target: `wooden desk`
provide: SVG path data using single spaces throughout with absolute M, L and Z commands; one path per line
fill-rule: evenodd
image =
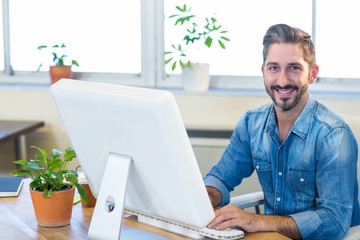
M 16 160 L 19 159 L 26 159 L 26 134 L 30 133 L 34 131 L 39 128 L 44 126 L 44 122 L 40 121 L 12 121 L 8 120 L 6 121 L 2 120 L 1 122 L 0 120 L 0 144 L 1 144 L 8 141 L 14 140 L 15 142 L 15 154 Z
M 27 178 L 18 197 L 6 198 L 0 198 L 0 231 L 1 239 L 5 240 L 22 239 L 48 239 L 65 240 L 74 239 L 78 240 L 87 239 L 88 229 L 91 219 L 93 211 L 93 208 L 83 208 L 80 203 L 74 206 L 70 225 L 64 227 L 50 228 L 39 227 L 37 224 L 35 214 L 33 209 L 28 187 L 29 182 Z M 153 233 L 167 238 L 173 240 L 183 240 L 190 239 L 172 233 L 149 226 L 138 222 L 132 219 L 127 219 L 125 218 L 123 222 L 123 228 L 134 228 Z M 259 239 L 275 240 L 290 239 L 278 233 L 258 233 L 254 234 L 248 234 L 243 238 L 244 240 Z

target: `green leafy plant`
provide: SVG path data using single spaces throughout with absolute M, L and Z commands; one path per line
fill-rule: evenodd
M 63 42 L 61 45 L 54 45 L 50 46 L 46 45 L 42 45 L 38 46 L 38 50 L 48 49 L 52 49 L 50 51 L 52 58 L 52 60 L 51 61 L 53 66 L 66 66 L 65 60 L 68 56 L 66 53 L 66 46 Z M 73 59 L 70 64 L 71 66 L 75 66 L 79 67 L 79 65 L 77 61 Z M 43 63 L 41 63 L 38 68 L 38 72 L 43 65 Z
M 30 188 L 38 191 L 42 191 L 45 198 L 50 198 L 53 192 L 68 189 L 72 186 L 76 187 L 81 198 L 87 203 L 87 198 L 85 190 L 78 182 L 78 175 L 76 171 L 66 169 L 66 165 L 76 157 L 75 151 L 70 147 L 66 148 L 64 153 L 56 149 L 52 149 L 51 153 L 49 157 L 47 152 L 43 149 L 35 146 L 30 147 L 36 149 L 37 149 L 40 154 L 36 154 L 33 160 L 18 160 L 13 162 L 23 167 L 9 173 L 14 176 L 27 176 L 31 177 Z
M 183 28 L 184 36 L 181 43 L 173 44 L 171 46 L 172 51 L 165 51 L 165 64 L 171 64 L 172 71 L 174 71 L 178 65 L 182 69 L 187 66 L 191 67 L 192 63 L 189 58 L 188 51 L 191 45 L 195 47 L 196 43 L 202 45 L 206 48 L 212 48 L 214 40 L 223 49 L 225 49 L 225 42 L 230 41 L 230 39 L 224 35 L 229 31 L 223 30 L 222 25 L 219 25 L 217 20 L 214 16 L 210 17 L 200 18 L 194 14 L 192 14 L 192 7 L 188 7 L 185 3 L 183 6 L 176 6 L 177 13 L 168 17 L 175 19 L 174 26 L 181 27 Z

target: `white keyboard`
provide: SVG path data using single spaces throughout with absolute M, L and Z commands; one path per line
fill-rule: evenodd
M 141 212 L 135 210 L 126 209 L 124 210 L 130 214 L 138 215 L 138 221 L 160 228 L 165 230 L 195 239 L 200 239 L 204 237 L 207 237 L 215 239 L 224 240 L 231 240 L 243 238 L 244 234 L 242 230 L 234 228 L 228 228 L 221 230 L 212 229 L 206 228 L 197 228 L 193 226 L 180 223 L 176 222 L 156 216 L 151 215 Z
M 228 228 L 220 230 L 205 228 L 198 230 L 201 235 L 215 239 L 230 239 L 228 240 L 235 239 L 239 239 L 243 237 L 244 236 L 244 232 L 241 230 L 234 228 Z

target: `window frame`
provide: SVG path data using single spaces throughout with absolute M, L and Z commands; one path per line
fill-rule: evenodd
M 176 89 L 181 88 L 181 78 L 179 74 L 166 74 L 164 67 L 164 21 L 164 0 L 141 0 L 141 45 L 142 49 L 141 54 L 141 72 L 137 74 L 111 73 L 88 73 L 74 72 L 76 78 L 88 81 L 93 81 L 140 86 L 159 88 Z M 47 72 L 17 71 L 14 72 L 11 66 L 9 15 L 9 0 L 2 0 L 3 13 L 4 67 L 4 72 L 2 77 L 0 83 L 9 84 L 48 85 L 50 82 Z M 224 76 L 210 75 L 210 89 L 217 90 L 255 90 L 263 90 L 262 76 L 259 70 L 259 76 Z M 359 79 L 320 78 L 315 84 L 317 91 L 345 91 L 360 92 L 360 84 L 358 84 Z M 316 46 L 316 0 L 312 0 L 312 32 L 313 40 Z

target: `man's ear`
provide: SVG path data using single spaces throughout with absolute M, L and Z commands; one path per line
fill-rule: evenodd
M 315 82 L 317 78 L 319 70 L 319 66 L 317 65 L 314 66 L 316 67 L 313 67 L 310 73 L 309 83 L 311 84 Z

